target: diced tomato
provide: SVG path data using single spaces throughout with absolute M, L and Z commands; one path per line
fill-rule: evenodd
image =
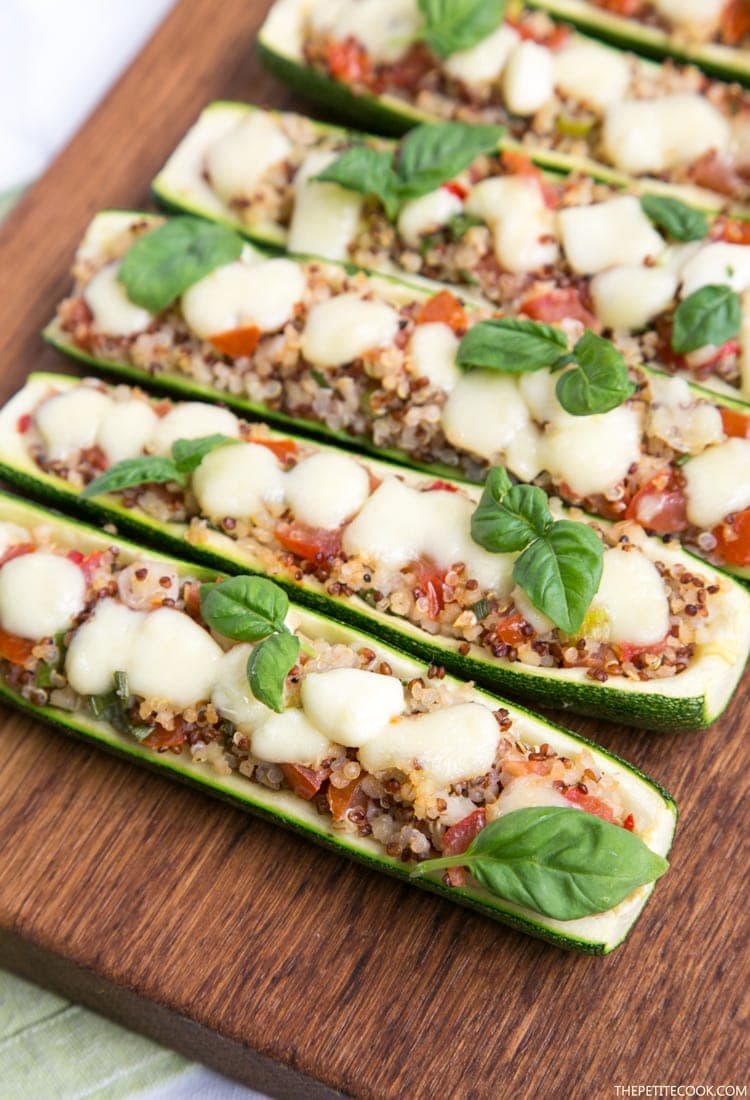
M 329 784 L 326 794 L 328 805 L 334 821 L 343 821 L 350 810 L 357 809 L 366 810 L 368 803 L 367 795 L 362 789 L 362 776 L 351 781 L 343 788 Z
M 426 74 L 435 68 L 435 59 L 430 50 L 422 43 L 414 43 L 403 56 L 388 67 L 387 81 L 389 85 L 408 89 L 414 92 L 419 84 Z
M 5 631 L 0 628 L 0 656 L 14 664 L 22 666 L 29 660 L 36 642 Z
M 632 813 L 629 813 L 625 818 L 621 826 L 628 831 L 634 832 L 635 827 L 635 822 L 634 817 Z
M 280 766 L 285 778 L 296 795 L 301 798 L 308 801 L 314 798 L 329 775 L 329 769 L 322 769 L 314 770 L 298 764 L 281 764 Z
M 500 620 L 494 631 L 497 638 L 502 642 L 510 646 L 516 646 L 526 639 L 526 635 L 523 630 L 526 626 L 526 621 L 520 613 L 516 612 L 507 616 Z
M 722 40 L 729 45 L 736 45 L 750 33 L 750 4 L 745 0 L 729 0 L 722 11 L 720 19 L 720 29 Z
M 733 339 L 730 339 L 718 347 L 713 355 L 706 359 L 701 359 L 698 370 L 704 372 L 718 363 L 723 359 L 732 356 L 736 356 L 740 350 L 739 342 Z M 690 363 L 689 358 L 686 362 Z
M 684 531 L 688 525 L 685 492 L 674 471 L 670 469 L 659 473 L 638 491 L 629 502 L 625 514 L 627 518 L 635 521 L 648 530 L 662 535 Z
M 84 557 L 82 561 L 79 563 L 87 583 L 90 583 L 94 575 L 101 565 L 102 559 L 106 551 L 95 551 Z
M 282 464 L 287 464 L 290 458 L 296 455 L 298 448 L 296 442 L 290 439 L 283 439 L 253 438 L 251 442 L 265 447 L 273 453 Z
M 365 48 L 354 37 L 349 37 L 343 40 L 329 40 L 326 51 L 326 62 L 331 75 L 336 79 L 349 84 L 368 81 L 371 73 L 371 66 L 369 57 Z
M 545 46 L 553 51 L 560 48 L 567 40 L 571 33 L 569 28 L 562 24 L 555 24 L 552 30 L 540 33 L 534 24 L 529 25 L 506 16 L 506 22 L 514 28 L 521 39 L 533 41 Z
M 643 7 L 642 0 L 594 0 L 596 5 L 615 14 L 630 17 L 637 15 L 642 11 Z
M 743 182 L 736 169 L 733 161 L 727 153 L 722 153 L 713 148 L 696 159 L 690 167 L 689 172 L 691 180 L 699 186 L 706 188 L 731 197 L 743 186 Z
M 416 317 L 417 325 L 438 322 L 446 324 L 455 332 L 465 330 L 467 326 L 467 320 L 465 311 L 459 299 L 448 290 L 442 290 L 424 303 L 421 307 Z
M 444 606 L 444 598 L 443 587 L 445 580 L 445 572 L 428 559 L 421 559 L 412 566 L 416 579 L 416 586 L 426 598 L 428 602 L 428 617 L 433 620 L 437 619 Z
M 144 739 L 142 743 L 153 749 L 164 749 L 182 746 L 185 740 L 185 731 L 181 724 L 177 723 L 174 729 L 169 730 L 162 726 L 157 724 L 152 732 Z
M 538 775 L 542 776 L 549 775 L 552 767 L 552 759 L 540 759 L 536 760 L 524 759 L 508 760 L 503 763 L 503 771 L 512 776 L 517 777 L 525 775 Z
M 443 837 L 443 855 L 448 856 L 458 855 L 464 852 L 471 842 L 486 825 L 486 814 L 484 808 L 480 807 L 447 829 Z M 445 872 L 445 878 L 448 884 L 455 887 L 464 885 L 465 879 L 465 871 L 463 867 L 452 867 Z
M 25 433 L 31 425 L 32 419 L 30 414 L 26 413 L 19 417 L 16 425 L 16 429 L 19 434 Z
M 514 150 L 505 150 L 502 155 L 503 164 L 509 174 L 536 179 L 541 191 L 546 206 L 551 209 L 556 209 L 560 202 L 560 195 L 554 184 L 545 177 L 541 169 L 535 165 L 527 154 Z
M 308 561 L 324 560 L 330 557 L 339 555 L 341 551 L 341 533 L 340 529 L 329 530 L 320 528 L 315 528 L 296 521 L 291 523 L 282 523 L 275 530 L 275 536 L 284 548 L 301 559 Z
M 750 416 L 736 410 L 725 407 L 720 407 L 720 412 L 723 429 L 726 435 L 730 437 L 743 438 L 750 439 Z
M 457 486 L 448 482 L 438 479 L 424 487 L 423 491 L 427 492 L 436 491 L 444 491 L 454 493 L 459 491 Z
M 567 788 L 563 793 L 564 797 L 573 804 L 579 806 L 581 810 L 594 815 L 613 824 L 614 818 L 613 812 L 610 807 L 600 799 L 587 793 L 583 793 L 577 785 Z
M 717 539 L 717 553 L 725 563 L 740 566 L 750 566 L 750 508 L 735 514 L 731 523 L 723 523 L 716 527 L 712 532 Z
M 461 200 L 465 200 L 469 192 L 467 188 L 457 181 L 449 181 L 442 184 L 442 188 L 446 190 Z
M 29 553 L 33 553 L 36 549 L 35 545 L 31 543 L 17 543 L 7 548 L 0 558 L 0 567 L 15 558 Z
M 715 220 L 709 235 L 711 240 L 746 245 L 750 243 L 750 221 L 725 217 L 720 217 Z
M 636 658 L 648 654 L 658 654 L 662 653 L 668 641 L 669 635 L 657 642 L 649 645 L 639 645 L 627 643 L 618 643 L 617 647 L 622 663 L 631 662 Z
M 256 348 L 260 337 L 260 329 L 254 325 L 248 325 L 213 335 L 208 340 L 223 354 L 231 358 L 236 358 L 252 355 Z
M 548 324 L 554 324 L 567 319 L 579 320 L 586 327 L 596 330 L 600 327 L 596 318 L 584 304 L 577 289 L 573 287 L 555 289 L 536 295 L 522 304 L 521 311 L 527 316 L 536 321 Z
M 197 582 L 187 582 L 183 589 L 183 596 L 185 603 L 186 612 L 194 619 L 201 621 L 200 600 L 200 584 Z

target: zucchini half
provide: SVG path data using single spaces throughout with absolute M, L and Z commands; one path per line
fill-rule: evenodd
M 307 0 L 275 0 L 258 34 L 255 47 L 264 66 L 292 90 L 330 110 L 336 117 L 391 135 L 400 135 L 419 123 L 445 120 L 403 99 L 388 95 L 360 94 L 309 65 L 303 57 L 301 28 Z M 727 199 L 716 192 L 688 184 L 668 183 L 648 176 L 634 177 L 592 157 L 575 155 L 505 139 L 499 145 L 503 149 L 524 151 L 539 165 L 560 172 L 579 172 L 615 186 L 637 191 L 670 195 L 709 211 L 726 210 Z M 731 211 L 739 216 L 750 217 L 750 207 L 738 203 Z
M 723 584 L 714 638 L 698 647 L 692 666 L 674 677 L 641 681 L 612 677 L 603 684 L 591 679 L 583 668 L 565 669 L 534 667 L 494 657 L 476 644 L 463 654 L 461 639 L 439 638 L 413 623 L 378 610 L 358 596 L 332 596 L 317 578 L 308 575 L 300 582 L 271 574 L 298 602 L 373 634 L 421 659 L 438 662 L 458 676 L 476 681 L 495 691 L 508 692 L 544 707 L 561 708 L 653 730 L 667 731 L 706 728 L 718 718 L 729 703 L 750 653 L 750 593 L 739 583 L 677 547 L 646 536 L 641 547 L 651 560 L 682 566 Z M 125 508 L 117 495 L 107 494 L 84 500 L 65 480 L 39 470 L 27 453 L 15 425 L 31 411 L 52 382 L 58 391 L 77 385 L 77 378 L 33 373 L 25 386 L 0 411 L 0 475 L 23 491 L 63 508 L 76 510 L 100 524 L 113 522 L 122 530 L 201 563 L 229 573 L 267 573 L 266 567 L 224 533 L 209 527 L 199 545 L 188 541 L 185 523 L 159 521 L 134 508 Z M 367 466 L 378 479 L 397 472 L 408 485 L 420 482 L 420 476 L 411 470 L 366 459 Z M 463 482 L 454 483 L 478 502 L 482 490 Z M 570 511 L 573 519 L 584 514 Z
M 0 678 L 0 699 L 51 724 L 60 730 L 128 760 L 188 784 L 292 830 L 309 839 L 407 882 L 411 873 L 400 860 L 388 856 L 374 840 L 332 829 L 329 819 L 287 790 L 274 791 L 234 775 L 220 776 L 208 766 L 171 753 L 157 753 L 85 712 L 69 712 L 53 706 L 34 706 Z M 648 899 L 654 884 L 638 888 L 615 908 L 604 913 L 569 921 L 555 920 L 499 898 L 476 883 L 451 889 L 438 880 L 421 878 L 414 883 L 501 922 L 565 948 L 601 955 L 609 953 L 625 939 Z M 531 745 L 549 744 L 558 754 L 573 754 L 586 748 L 604 771 L 615 777 L 628 803 L 641 811 L 650 823 L 640 836 L 656 853 L 666 856 L 670 848 L 677 820 L 677 807 L 668 793 L 635 768 L 597 746 L 517 706 L 507 704 L 475 689 L 473 699 L 490 707 L 506 706 L 520 736 Z M 0 521 L 16 523 L 30 529 L 41 526 L 53 531 L 56 543 L 87 553 L 117 545 L 124 563 L 145 555 L 174 564 L 180 574 L 212 582 L 216 573 L 149 550 L 0 492 Z M 425 674 L 425 665 L 353 629 L 309 611 L 298 609 L 301 630 L 332 643 L 369 647 L 390 664 L 396 676 L 406 681 Z
M 712 42 L 697 42 L 679 34 L 641 23 L 637 18 L 624 16 L 597 6 L 589 0 L 527 0 L 528 6 L 542 9 L 554 17 L 571 23 L 590 34 L 604 39 L 612 43 L 655 58 L 671 57 L 683 62 L 696 64 L 705 71 L 722 79 L 750 84 L 750 51 Z

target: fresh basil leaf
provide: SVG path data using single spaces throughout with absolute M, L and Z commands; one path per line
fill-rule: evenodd
M 182 474 L 191 474 L 208 454 L 219 447 L 239 442 L 235 439 L 218 433 L 207 436 L 190 439 L 178 439 L 172 445 L 172 456 L 177 470 Z
M 390 153 L 376 150 L 368 146 L 355 146 L 346 150 L 334 161 L 313 179 L 317 181 L 335 183 L 344 188 L 368 195 L 374 195 L 380 199 L 390 220 L 395 220 L 398 214 L 399 200 L 395 190 L 396 178 L 392 168 L 392 157 Z
M 636 387 L 629 377 L 624 358 L 610 342 L 587 330 L 574 347 L 572 357 L 577 365 L 560 376 L 556 386 L 556 395 L 563 408 L 572 415 L 580 416 L 604 413 L 618 407 L 635 392 Z
M 742 315 L 739 295 L 729 287 L 722 285 L 706 285 L 695 291 L 683 300 L 675 310 L 671 343 L 674 351 L 679 354 L 685 354 L 709 345 L 719 346 L 736 336 L 740 327 Z
M 277 712 L 283 711 L 284 689 L 287 674 L 296 663 L 300 650 L 300 642 L 296 635 L 288 633 L 275 633 L 270 635 L 256 645 L 248 658 L 247 673 L 249 683 L 255 698 Z
M 215 269 L 239 258 L 243 247 L 242 238 L 231 229 L 196 218 L 184 216 L 174 218 L 136 240 L 126 254 L 119 268 L 118 278 L 132 302 L 152 312 L 158 312 L 168 306 L 186 290 Z
M 524 550 L 532 540 L 546 535 L 553 523 L 546 496 L 542 488 L 526 485 L 511 485 L 498 496 L 490 482 L 494 469 L 486 484 L 480 503 L 471 518 L 471 533 L 473 541 L 488 551 L 506 553 Z
M 144 456 L 120 461 L 112 466 L 88 484 L 80 494 L 81 498 L 87 498 L 103 493 L 120 491 L 126 488 L 145 484 L 175 482 L 183 483 L 183 478 L 172 459 L 160 456 Z
M 442 57 L 447 57 L 453 53 L 471 48 L 495 30 L 503 19 L 505 11 L 505 0 L 418 0 L 418 6 L 425 22 L 419 35 L 435 53 Z
M 288 597 L 281 587 L 262 577 L 239 576 L 215 583 L 202 585 L 200 591 L 201 614 L 206 624 L 222 636 L 235 640 L 248 642 L 257 641 L 276 631 L 286 631 L 284 620 L 289 606 Z
M 537 608 L 565 633 L 572 634 L 580 628 L 601 580 L 603 564 L 603 545 L 596 533 L 584 523 L 562 520 L 554 523 L 543 536 L 538 538 L 523 551 L 514 564 L 513 578 Z
M 447 122 L 420 125 L 411 130 L 403 140 L 396 156 L 396 171 L 400 193 L 403 197 L 414 198 L 431 192 L 460 173 L 482 153 L 496 150 L 503 131 L 502 126 L 470 124 L 461 122 Z
M 703 212 L 675 198 L 653 194 L 646 194 L 641 197 L 640 202 L 643 211 L 656 226 L 664 231 L 670 239 L 682 242 L 701 240 L 707 236 L 709 231 L 708 219 Z
M 567 350 L 566 337 L 561 330 L 545 324 L 523 319 L 504 318 L 483 321 L 473 326 L 462 339 L 458 348 L 456 362 L 460 367 L 478 367 L 513 373 L 525 373 L 556 365 Z
M 465 866 L 480 883 L 497 896 L 557 920 L 573 920 L 612 909 L 640 886 L 656 881 L 668 868 L 667 860 L 652 851 L 635 833 L 583 811 L 561 807 L 531 807 L 513 811 L 494 820 L 480 831 L 463 854 L 422 862 L 413 873 L 420 876 L 448 866 Z

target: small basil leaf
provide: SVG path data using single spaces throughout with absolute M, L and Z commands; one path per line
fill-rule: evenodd
M 289 605 L 288 597 L 280 587 L 269 580 L 260 577 L 238 576 L 216 583 L 202 585 L 200 591 L 201 613 L 205 623 L 219 634 L 237 641 L 257 641 L 276 631 L 286 631 L 284 621 Z
M 172 456 L 177 469 L 182 474 L 192 473 L 209 453 L 219 447 L 236 443 L 236 439 L 218 433 L 207 436 L 191 439 L 178 439 L 172 445 Z
M 740 299 L 737 293 L 729 287 L 721 285 L 707 285 L 695 291 L 681 302 L 675 311 L 671 343 L 673 350 L 679 354 L 685 354 L 709 345 L 720 346 L 739 332 L 742 314 Z
M 355 146 L 346 150 L 320 173 L 313 178 L 318 181 L 335 183 L 346 189 L 378 197 L 383 204 L 389 219 L 395 220 L 398 212 L 398 199 L 395 193 L 395 176 L 392 169 L 392 157 L 390 153 L 376 150 L 368 146 Z
M 257 644 L 248 658 L 247 673 L 249 683 L 255 698 L 277 712 L 283 711 L 284 688 L 287 675 L 296 662 L 300 651 L 300 641 L 295 635 L 288 633 L 273 633 Z
M 486 488 L 481 500 L 471 519 L 471 534 L 474 541 L 491 552 L 511 552 L 523 550 L 531 541 L 546 534 L 553 522 L 545 492 L 537 487 L 526 485 L 514 485 L 507 489 L 499 502 L 489 495 Z
M 629 378 L 626 364 L 622 356 L 611 343 L 588 330 L 574 346 L 573 355 L 577 365 L 560 376 L 556 386 L 556 395 L 561 405 L 568 413 L 578 416 L 604 413 L 619 406 L 636 391 L 636 386 Z
M 642 209 L 654 224 L 661 229 L 673 240 L 684 242 L 704 239 L 708 234 L 709 228 L 707 216 L 701 211 L 675 198 L 653 194 L 646 194 L 641 197 L 640 202 Z
M 596 533 L 584 523 L 562 520 L 553 524 L 543 537 L 538 538 L 524 550 L 514 564 L 513 579 L 522 588 L 536 608 L 549 618 L 558 628 L 571 635 L 580 628 L 600 583 L 603 565 L 603 545 Z
M 231 229 L 192 217 L 177 217 L 140 237 L 127 252 L 119 268 L 118 278 L 132 302 L 152 312 L 157 312 L 168 306 L 186 290 L 216 268 L 238 259 L 243 249 L 243 239 Z
M 153 483 L 182 482 L 181 475 L 172 459 L 160 456 L 145 456 L 123 460 L 115 464 L 88 484 L 80 494 L 83 499 L 103 493 L 116 492 L 129 487 Z
M 446 57 L 455 52 L 471 48 L 495 30 L 503 19 L 505 10 L 505 0 L 418 0 L 418 7 L 425 21 L 420 36 L 435 53 L 442 57 Z
M 567 350 L 566 337 L 561 330 L 545 324 L 519 319 L 506 318 L 479 322 L 466 333 L 459 345 L 456 361 L 460 367 L 478 367 L 513 373 L 524 373 L 555 365 Z
M 473 125 L 460 122 L 447 122 L 435 124 L 423 124 L 411 130 L 402 142 L 396 157 L 396 172 L 399 182 L 399 190 L 402 196 L 411 198 L 420 196 L 432 191 L 461 172 L 482 153 L 496 150 L 503 131 L 502 127 L 491 125 Z

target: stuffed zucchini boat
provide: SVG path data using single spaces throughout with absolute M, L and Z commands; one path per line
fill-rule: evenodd
M 414 660 L 350 628 L 290 604 L 281 589 L 266 580 L 240 576 L 224 582 L 208 572 L 3 495 L 0 501 L 0 692 L 4 700 L 108 750 L 216 794 L 367 864 L 417 883 L 557 945 L 603 954 L 623 941 L 664 869 L 676 822 L 676 807 L 666 792 L 622 761 L 564 730 Z M 519 864 L 532 851 L 539 879 L 531 879 Z M 428 860 L 454 863 L 443 876 Z
M 746 84 L 750 81 L 750 14 L 745 0 L 580 0 L 529 0 L 529 6 L 545 10 L 556 19 L 568 21 L 583 30 L 612 42 L 658 58 L 672 57 L 699 65 L 703 70 L 728 80 L 736 80 Z
M 550 504 L 539 488 L 511 485 L 501 467 L 491 473 L 486 489 L 433 478 L 242 422 L 226 409 L 194 403 L 157 402 L 125 386 L 110 388 L 96 381 L 37 375 L 0 413 L 0 473 L 26 490 L 116 524 L 229 572 L 251 571 L 272 577 L 313 607 L 355 624 L 460 674 L 537 701 L 657 729 L 699 728 L 715 720 L 729 701 L 750 649 L 750 595 L 737 583 L 672 546 L 647 538 L 633 522 L 609 525 Z
M 206 108 L 153 182 L 156 198 L 169 206 L 230 224 L 259 244 L 354 264 L 365 269 L 458 284 L 463 295 L 485 299 L 505 312 L 549 323 L 574 322 L 610 336 L 628 357 L 736 390 L 750 401 L 750 223 L 723 216 L 712 219 L 678 201 L 652 192 L 638 198 L 587 177 L 543 174 L 524 153 L 497 153 L 491 127 L 482 149 L 470 126 L 420 127 L 398 145 L 316 123 L 301 116 L 219 101 Z M 723 293 L 726 324 L 719 324 L 717 310 L 709 310 L 685 339 L 684 319 L 697 316 L 704 298 Z M 378 173 L 378 164 L 393 172 L 393 187 L 406 186 L 413 197 L 389 195 Z
M 447 290 L 432 295 L 383 278 L 348 273 L 342 266 L 267 257 L 246 246 L 239 259 L 219 264 L 158 312 L 133 304 L 119 277 L 141 249 L 154 247 L 134 272 L 141 281 L 159 269 L 160 233 L 169 233 L 170 256 L 176 256 L 175 232 L 190 244 L 189 224 L 176 220 L 151 233 L 157 219 L 135 214 L 107 213 L 94 219 L 76 259 L 74 292 L 62 305 L 48 335 L 61 349 L 145 382 L 155 381 L 194 396 L 221 397 L 236 408 L 351 441 L 353 437 L 375 452 L 404 459 L 440 475 L 458 467 L 470 480 L 483 481 L 491 465 L 502 462 L 518 480 L 534 481 L 586 510 L 611 519 L 632 518 L 660 535 L 678 535 L 689 548 L 742 576 L 750 576 L 750 408 L 634 365 L 629 369 L 607 343 L 570 320 L 558 331 L 540 323 L 483 321 L 488 312 L 467 309 Z M 586 370 L 586 403 L 558 396 L 561 386 L 573 386 Z M 567 361 L 572 354 L 589 365 L 558 372 L 553 361 Z M 221 240 L 234 234 L 209 227 Z M 604 383 L 594 395 L 600 367 Z
M 711 79 L 693 67 L 659 64 L 582 36 L 541 10 L 525 10 L 502 21 L 502 5 L 475 2 L 467 17 L 467 4 L 452 0 L 426 7 L 413 0 L 277 0 L 258 36 L 259 52 L 268 68 L 295 89 L 367 124 L 402 133 L 418 121 L 457 119 L 478 124 L 499 123 L 507 129 L 507 140 L 526 149 L 538 163 L 558 169 L 582 171 L 618 185 L 655 177 L 675 188 L 701 189 L 710 208 L 746 203 L 750 194 L 744 172 L 750 159 L 750 98 L 741 86 Z

